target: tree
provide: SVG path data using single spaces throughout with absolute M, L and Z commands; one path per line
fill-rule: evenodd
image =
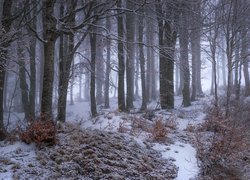
M 118 16 L 117 24 L 118 23 L 117 27 L 118 37 L 118 107 L 119 111 L 125 111 L 125 101 L 124 84 L 124 74 L 125 70 L 124 55 L 124 47 L 123 42 L 124 38 L 123 23 L 123 17 L 120 13 Z M 122 7 L 122 0 L 118 0 L 117 7 L 118 9 Z M 118 13 L 122 11 L 118 10 Z
M 239 5 L 239 1 L 227 0 L 221 2 L 220 7 L 221 5 L 221 14 L 223 22 L 222 29 L 223 35 L 225 36 L 226 46 L 227 67 L 228 74 L 227 77 L 227 81 L 226 110 L 226 116 L 230 115 L 229 114 L 229 109 L 231 96 L 232 84 L 232 72 L 234 67 L 233 56 L 233 52 L 235 48 L 237 40 L 237 35 L 240 29 L 241 24 L 239 22 L 239 18 L 241 14 L 240 12 Z
M 44 50 L 44 71 L 43 80 L 42 98 L 41 101 L 41 116 L 43 120 L 53 120 L 52 107 L 53 86 L 54 74 L 54 61 L 55 45 L 56 39 L 57 39 L 59 35 L 57 30 L 56 23 L 57 21 L 53 14 L 54 7 L 56 0 L 44 0 L 43 3 L 43 26 Z
M 172 2 L 167 1 L 163 1 L 159 3 L 158 2 L 156 12 L 157 10 L 157 15 L 159 31 L 159 47 L 160 61 L 159 65 L 160 77 L 160 98 L 161 108 L 164 109 L 170 108 L 174 108 L 174 87 L 173 81 L 174 59 L 174 55 L 177 36 L 176 26 L 177 20 L 178 22 L 179 14 L 177 8 L 176 8 L 178 4 L 176 1 L 170 1 Z M 167 9 L 162 9 L 163 7 Z M 163 11 L 165 12 L 167 13 L 163 13 Z
M 59 60 L 59 74 L 58 95 L 58 107 L 57 105 L 58 110 L 57 119 L 58 121 L 65 122 L 66 107 L 67 97 L 67 92 L 69 83 L 70 75 L 70 70 L 73 69 L 72 67 L 74 56 L 74 47 L 75 49 L 74 42 L 74 35 L 75 34 L 71 33 L 68 35 L 61 33 L 60 35 L 60 39 Z M 75 6 L 76 8 L 76 2 L 78 1 L 75 1 L 71 2 L 71 5 L 68 5 L 67 10 L 70 11 L 74 12 Z M 72 17 L 69 20 L 72 26 L 75 24 L 75 13 L 72 13 Z M 61 4 L 60 9 L 60 14 L 62 18 L 64 15 L 64 6 L 65 5 Z
M 24 110 L 25 114 L 25 118 L 28 120 L 30 120 L 30 109 L 29 102 L 28 91 L 29 93 L 28 85 L 26 81 L 26 64 L 25 55 L 25 51 L 23 47 L 24 41 L 22 37 L 24 33 L 20 32 L 17 42 L 17 47 L 18 45 L 17 52 L 18 57 L 19 65 L 18 63 L 19 68 L 19 72 L 20 86 L 21 92 L 22 106 Z
M 134 92 L 134 62 L 135 52 L 134 48 L 135 36 L 135 16 L 133 13 L 129 12 L 126 15 L 126 27 L 127 33 L 126 31 L 127 49 L 126 70 L 126 87 L 127 89 L 126 94 L 127 92 L 126 101 L 126 109 L 128 110 L 132 108 L 133 108 Z M 132 10 L 134 7 L 135 6 L 133 2 L 129 1 L 127 1 L 126 4 L 126 8 L 130 10 Z
M 156 31 L 156 27 L 157 27 L 155 20 L 154 22 L 155 14 L 155 8 L 153 4 L 150 4 L 145 6 L 145 11 L 146 17 L 145 15 L 146 25 L 146 38 L 147 50 L 146 69 L 146 93 L 147 101 L 154 100 L 158 99 L 157 98 L 157 81 L 155 57 L 153 46 L 155 45 L 155 37 L 156 39 L 154 32 Z
M 90 70 L 91 75 L 90 82 L 90 97 L 91 107 L 91 111 L 92 117 L 98 116 L 97 115 L 96 105 L 95 88 L 95 78 L 96 72 L 95 74 L 96 64 L 96 34 L 93 29 L 93 33 L 92 33 L 88 36 L 90 36 L 91 54 Z
M 11 17 L 11 10 L 13 2 L 12 0 L 4 0 L 3 4 L 1 24 L 0 35 L 1 33 L 0 40 L 1 44 L 0 49 L 0 140 L 3 140 L 6 136 L 6 130 L 4 126 L 3 115 L 4 117 L 3 106 L 4 94 L 5 74 L 6 71 L 5 66 L 8 56 L 8 52 L 7 48 L 9 47 L 11 40 L 12 36 L 10 30 L 12 22 Z
M 190 100 L 190 73 L 189 69 L 188 50 L 188 40 L 189 36 L 187 26 L 188 28 L 187 19 L 188 21 L 187 15 L 188 17 L 187 9 L 185 8 L 187 5 L 187 4 L 183 2 L 181 17 L 180 24 L 180 35 L 179 39 L 180 45 L 180 59 L 182 67 L 184 78 L 182 94 L 183 94 L 183 103 L 184 107 L 190 106 L 191 105 Z
M 141 83 L 142 95 L 142 99 L 141 110 L 146 110 L 147 108 L 147 101 L 146 92 L 145 71 L 145 60 L 143 46 L 143 10 L 144 9 L 140 8 L 139 13 L 140 13 L 138 22 L 139 24 L 138 34 L 139 52 L 140 65 L 141 75 Z
M 96 61 L 96 101 L 97 105 L 99 105 L 103 103 L 103 93 L 104 77 L 104 58 L 103 54 L 104 48 L 104 40 L 102 36 L 103 35 L 97 35 L 97 41 Z M 103 26 L 104 23 L 103 20 L 98 21 L 98 23 L 99 28 L 100 27 Z M 96 33 L 98 34 L 102 34 L 102 33 L 99 29 Z
M 110 75 L 111 69 L 110 65 L 111 66 L 110 62 L 111 58 L 111 42 L 110 38 L 111 24 L 111 19 L 110 17 L 106 17 L 106 28 L 108 31 L 107 44 L 107 51 L 106 64 L 105 79 L 104 96 L 104 104 L 105 102 L 104 106 L 105 108 L 109 108 L 110 107 L 109 102 L 109 93 Z
M 195 100 L 197 95 L 201 95 L 202 94 L 201 81 L 201 49 L 200 45 L 201 35 L 201 1 L 197 0 L 199 1 L 196 1 L 192 4 L 190 5 L 192 9 L 191 15 L 190 18 L 194 19 L 192 20 L 190 30 L 191 28 L 190 38 L 191 44 L 192 64 L 192 87 L 191 100 L 193 101 Z
M 37 40 L 35 36 L 33 34 L 29 39 L 29 46 L 28 51 L 30 60 L 29 64 L 30 76 L 30 80 L 29 99 L 29 105 L 30 119 L 35 119 L 35 110 L 36 105 L 35 100 L 36 102 L 36 48 Z M 34 16 L 37 14 L 37 1 L 33 1 L 34 3 L 33 8 L 32 6 L 28 6 L 27 10 L 31 12 L 29 14 L 28 12 L 28 17 L 31 21 L 32 18 L 32 20 L 30 24 L 31 27 L 36 30 L 37 28 L 37 17 Z M 30 32 L 29 30 L 28 32 L 32 34 L 31 30 Z

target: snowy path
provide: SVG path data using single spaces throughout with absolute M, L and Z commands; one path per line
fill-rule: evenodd
M 203 105 L 201 102 L 197 102 L 193 103 L 191 107 L 186 108 L 182 108 L 181 105 L 181 99 L 178 99 L 176 105 L 176 112 L 178 115 L 177 121 L 178 123 L 176 132 L 173 134 L 175 142 L 169 146 L 162 144 L 156 143 L 153 148 L 156 150 L 159 150 L 164 158 L 173 160 L 175 165 L 179 167 L 178 175 L 176 179 L 177 180 L 186 180 L 194 178 L 198 174 L 199 170 L 197 162 L 196 153 L 196 149 L 190 144 L 188 136 L 186 129 L 188 125 L 196 125 L 200 123 L 201 123 L 205 116 L 205 115 L 206 114 L 202 113 Z

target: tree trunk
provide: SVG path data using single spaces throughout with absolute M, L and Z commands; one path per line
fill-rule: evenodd
M 196 99 L 196 92 L 197 86 L 196 88 L 197 82 L 197 68 L 196 70 L 197 64 L 197 59 L 196 44 L 197 42 L 195 40 L 197 34 L 196 34 L 194 29 L 193 29 L 190 35 L 191 35 L 191 46 L 192 62 L 192 86 L 191 101 L 195 101 Z
M 36 99 L 36 38 L 34 37 L 33 36 L 32 41 L 30 44 L 30 87 L 29 96 L 30 118 L 34 120 L 35 119 L 35 115 Z
M 29 99 L 29 119 L 34 121 L 35 117 L 36 97 L 36 48 L 37 40 L 35 36 L 32 36 L 29 43 L 29 53 L 30 61 L 29 65 L 30 73 L 30 80 Z M 37 29 L 37 17 L 33 17 L 37 14 L 37 6 L 36 4 L 33 8 L 30 4 L 28 7 L 29 17 L 29 19 L 32 19 L 31 27 L 35 30 Z M 35 0 L 34 3 L 37 3 L 37 1 Z M 29 33 L 32 33 L 30 30 Z
M 91 100 L 90 99 L 90 92 L 89 94 L 90 88 L 90 75 L 89 68 L 90 70 L 89 66 L 87 69 L 86 67 L 85 77 L 84 92 L 84 99 L 87 101 Z
M 183 103 L 184 107 L 190 106 L 191 105 L 190 100 L 190 73 L 189 69 L 188 52 L 188 36 L 189 38 L 187 27 L 187 13 L 185 12 L 186 10 L 184 9 L 181 16 L 182 21 L 181 21 L 180 40 L 180 50 L 181 54 L 180 56 L 182 63 L 183 67 L 182 67 L 184 75 L 183 90 L 182 89 L 183 99 Z
M 126 109 L 128 110 L 132 108 L 133 108 L 134 92 L 134 61 L 135 53 L 134 46 L 135 22 L 135 14 L 131 13 L 127 13 L 126 15 L 126 19 L 127 39 L 127 51 L 126 70 L 126 81 L 127 87 L 126 85 L 127 90 L 126 103 Z M 134 3 L 131 1 L 127 1 L 127 6 L 126 4 L 127 9 L 133 10 L 134 8 Z
M 6 71 L 5 66 L 8 54 L 8 52 L 7 48 L 9 47 L 10 43 L 11 42 L 4 42 L 0 48 L 0 55 L 1 53 L 0 60 L 0 141 L 6 138 L 6 130 L 4 126 L 4 114 L 3 107 L 4 93 L 5 77 L 5 73 Z M 11 9 L 13 1 L 11 0 L 4 0 L 3 5 L 2 15 L 2 19 L 1 23 L 2 25 L 2 29 L 0 29 L 2 35 L 7 35 L 10 31 L 11 23 L 13 22 L 9 19 L 11 16 Z
M 95 90 L 95 75 L 96 75 L 95 71 L 96 67 L 95 68 L 96 64 L 96 35 L 97 34 L 93 33 L 91 34 L 90 35 L 91 54 L 91 59 L 90 68 L 91 70 L 90 74 L 91 72 L 90 87 L 90 95 L 91 111 L 92 117 L 96 117 L 97 115 L 96 103 Z
M 177 36 L 176 31 L 172 29 L 173 24 L 172 21 L 176 21 L 178 15 L 174 14 L 174 20 L 169 20 L 167 21 L 158 16 L 159 36 L 159 43 L 160 61 L 159 65 L 160 77 L 160 98 L 161 108 L 164 109 L 170 108 L 170 109 L 174 108 L 174 86 L 173 82 L 174 70 L 174 56 L 176 40 Z M 159 4 L 157 7 L 157 12 L 159 12 L 162 16 L 162 8 Z
M 221 42 L 221 50 L 222 48 L 221 56 L 222 72 L 223 85 L 225 88 L 227 84 L 226 79 L 226 65 L 225 60 L 226 62 L 225 56 L 225 52 L 223 52 L 225 49 L 225 42 L 223 37 L 222 35 L 220 40 Z
M 125 111 L 125 100 L 124 83 L 124 74 L 125 70 L 124 55 L 124 46 L 122 41 L 124 40 L 123 22 L 123 18 L 124 19 L 122 15 L 119 15 L 118 18 L 118 24 L 117 28 L 119 41 L 118 39 L 118 64 L 119 68 L 118 73 L 118 107 L 119 111 Z M 118 0 L 118 8 L 121 8 L 122 6 L 122 0 Z
M 235 49 L 235 53 L 234 66 L 235 66 L 234 69 L 234 87 L 236 98 L 237 100 L 239 96 L 238 86 L 239 82 L 239 73 L 242 73 L 239 70 L 240 63 L 240 59 L 239 54 L 240 48 L 239 39 L 237 35 L 237 41 L 235 47 L 236 45 Z
M 199 2 L 195 4 L 195 11 L 197 15 L 197 19 L 195 24 L 197 25 L 195 26 L 196 32 L 195 44 L 196 58 L 196 84 L 197 82 L 196 89 L 196 95 L 201 96 L 203 95 L 202 87 L 201 82 L 201 30 L 202 32 L 201 23 L 202 19 L 201 14 L 201 1 L 199 1 Z
M 134 95 L 136 100 L 137 99 L 139 98 L 139 78 L 140 70 L 139 72 L 140 65 L 140 61 L 138 57 L 137 58 L 138 54 L 138 51 L 135 52 L 135 58 L 136 56 L 135 60 L 136 58 L 135 62 L 136 60 L 135 64 L 136 62 L 135 66 L 135 70 L 136 68 L 135 73 L 135 95 Z
M 19 62 L 19 77 L 20 81 L 19 86 L 20 84 L 21 94 L 22 106 L 25 114 L 25 118 L 28 120 L 30 120 L 30 113 L 29 100 L 28 93 L 29 91 L 28 86 L 26 80 L 26 73 L 25 60 L 25 56 L 23 46 L 23 42 L 20 34 L 18 41 L 18 47 L 17 51 Z
M 146 42 L 148 47 L 147 48 L 147 60 L 146 65 L 147 69 L 146 74 L 146 94 L 147 102 L 150 102 L 151 100 L 152 88 L 151 90 L 152 84 L 152 75 L 150 74 L 154 73 L 151 71 L 153 70 L 151 66 L 153 64 L 150 62 L 154 61 L 150 58 L 152 58 L 151 52 L 152 54 L 151 48 L 153 47 L 149 47 L 152 43 L 152 38 L 151 40 L 152 32 L 152 27 L 151 22 L 148 17 L 147 19 L 146 17 Z M 148 16 L 149 14 L 151 12 L 149 8 L 146 8 Z
M 138 20 L 139 25 L 138 34 L 139 50 L 140 67 L 141 71 L 141 80 L 142 96 L 142 101 L 141 110 L 146 110 L 147 108 L 146 86 L 145 77 L 145 62 L 143 46 L 143 19 L 142 15 L 139 15 L 139 22 Z M 140 10 L 140 13 L 143 14 L 143 10 Z
M 72 61 L 71 68 L 71 74 L 70 89 L 70 105 L 74 105 L 74 94 L 73 91 L 74 93 L 74 88 L 75 74 L 75 68 L 74 61 L 73 63 Z M 72 60 L 73 61 L 73 57 Z
M 104 104 L 105 102 L 104 107 L 106 108 L 110 108 L 109 100 L 109 96 L 110 78 L 111 66 L 110 68 L 111 63 L 110 65 L 111 55 L 111 40 L 109 38 L 111 37 L 108 37 L 107 40 L 107 57 L 106 66 L 105 79 L 104 100 Z M 107 17 L 106 20 L 106 27 L 109 32 L 111 31 L 111 22 L 110 17 Z
M 103 49 L 104 47 L 103 40 L 102 36 L 98 35 L 97 36 L 97 41 L 96 39 L 97 45 L 96 43 L 97 47 L 95 48 L 99 49 L 96 51 L 96 101 L 97 105 L 99 105 L 103 103 L 103 91 L 104 77 L 104 64 Z M 98 24 L 101 25 L 100 20 Z
M 60 42 L 59 61 L 59 76 L 58 95 L 58 103 L 57 110 L 58 108 L 57 120 L 63 122 L 65 122 L 66 115 L 67 97 L 68 88 L 69 84 L 70 74 L 70 70 L 71 70 L 74 57 L 74 51 L 73 53 L 74 45 L 74 36 L 75 35 L 71 34 L 67 36 L 65 35 L 61 35 L 60 38 Z M 66 41 L 68 41 L 67 43 L 63 43 Z
M 41 103 L 41 116 L 43 120 L 53 120 L 52 107 L 53 86 L 54 74 L 54 58 L 55 46 L 55 42 L 58 36 L 56 32 L 56 20 L 54 16 L 53 17 L 53 12 L 55 1 L 56 0 L 46 0 L 42 3 L 44 3 L 43 15 L 44 33 L 44 38 L 46 42 L 44 44 L 44 71 L 43 80 L 42 98 Z

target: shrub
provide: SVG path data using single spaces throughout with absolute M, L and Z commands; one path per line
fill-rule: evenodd
M 32 121 L 28 127 L 27 126 L 26 130 L 19 133 L 19 136 L 21 140 L 28 144 L 34 142 L 38 145 L 39 145 L 42 143 L 46 143 L 52 145 L 55 143 L 55 138 L 56 130 L 53 121 L 47 120 L 43 120 L 39 119 L 35 121 Z
M 166 140 L 167 136 L 167 128 L 165 127 L 165 123 L 162 123 L 164 122 L 160 119 L 157 119 L 154 124 L 152 130 L 151 128 L 151 133 L 153 140 L 158 141 L 164 142 Z
M 231 118 L 227 118 L 223 115 L 223 111 L 219 108 L 209 111 L 206 119 L 199 129 L 199 131 L 203 131 L 201 133 L 197 133 L 196 137 L 197 155 L 200 161 L 200 166 L 202 175 L 209 178 L 214 179 L 240 179 L 240 169 L 239 169 L 242 158 L 242 155 L 247 148 L 246 145 L 246 135 L 245 131 L 244 124 L 239 124 L 237 119 Z

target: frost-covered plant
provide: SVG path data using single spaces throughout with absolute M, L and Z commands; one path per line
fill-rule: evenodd
M 199 159 L 200 163 L 199 163 L 201 170 L 202 175 L 214 179 L 240 179 L 240 173 L 239 164 L 242 159 L 242 156 L 247 148 L 246 139 L 246 135 L 245 131 L 244 124 L 239 123 L 238 119 L 233 118 L 229 117 L 225 117 L 222 110 L 217 107 L 209 111 L 205 121 L 201 126 L 198 131 L 196 137 L 197 155 Z
M 152 130 L 151 128 L 151 133 L 153 140 L 163 142 L 161 141 L 165 141 L 167 137 L 167 128 L 165 127 L 165 123 L 161 120 L 163 119 L 156 119 L 154 123 Z
M 54 123 L 50 120 L 46 120 L 38 119 L 36 120 L 31 122 L 25 130 L 20 132 L 19 135 L 20 139 L 26 143 L 29 143 L 27 144 L 34 142 L 38 145 L 39 145 L 42 143 L 46 143 L 53 144 L 55 143 L 56 129 Z

